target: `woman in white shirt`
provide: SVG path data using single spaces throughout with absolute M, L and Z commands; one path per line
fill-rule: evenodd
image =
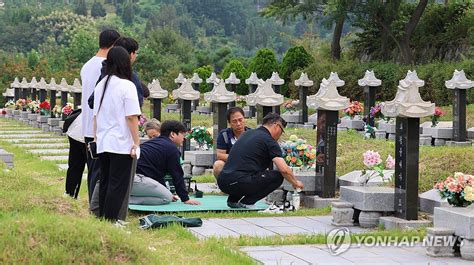
M 117 221 L 120 209 L 125 199 L 130 184 L 133 159 L 137 154 L 139 144 L 138 117 L 141 113 L 136 88 L 130 80 L 132 75 L 130 58 L 128 53 L 123 47 L 114 47 L 108 52 L 106 63 L 106 75 L 97 85 L 95 89 L 94 108 L 94 133 L 101 166 L 101 171 L 99 197 L 99 215 L 110 221 Z

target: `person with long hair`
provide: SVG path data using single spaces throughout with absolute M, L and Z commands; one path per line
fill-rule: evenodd
M 99 195 L 99 216 L 111 221 L 118 221 L 120 210 L 126 198 L 131 181 L 131 176 L 133 161 L 139 151 L 138 117 L 141 113 L 136 89 L 131 79 L 132 75 L 130 55 L 123 47 L 114 47 L 108 52 L 106 63 L 106 76 L 97 85 L 95 89 L 94 108 L 94 132 L 101 168 Z

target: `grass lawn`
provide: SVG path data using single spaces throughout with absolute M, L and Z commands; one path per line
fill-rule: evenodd
M 139 213 L 131 213 L 129 217 L 130 224 L 123 230 L 90 216 L 87 209 L 87 194 L 85 182 L 83 182 L 79 200 L 74 200 L 62 197 L 64 190 L 65 172 L 59 170 L 53 161 L 41 161 L 34 155 L 5 141 L 0 141 L 0 146 L 15 155 L 14 159 L 15 169 L 7 170 L 4 164 L 0 165 L 0 231 L 0 263 L 106 263 L 126 263 L 229 264 L 252 264 L 253 260 L 238 251 L 238 246 L 251 245 L 311 244 L 325 243 L 325 235 L 305 236 L 301 235 L 263 238 L 244 237 L 232 239 L 217 239 L 199 240 L 185 229 L 176 226 L 150 231 L 143 231 L 137 228 Z M 455 172 L 460 171 L 472 174 L 474 170 L 474 154 L 471 147 L 433 147 L 421 146 L 420 151 L 420 192 L 431 189 L 432 184 Z M 338 132 L 338 145 L 337 174 L 341 175 L 353 170 L 362 169 L 362 153 L 369 149 L 376 150 L 385 155 L 394 153 L 394 143 L 380 140 L 363 140 L 359 134 L 350 132 Z M 183 216 L 239 218 L 237 217 L 264 216 L 257 213 L 187 213 Z M 314 145 L 316 134 L 314 130 L 299 129 L 288 129 L 285 138 L 294 133 L 306 139 Z M 425 234 L 424 229 L 409 231 L 384 231 L 377 229 L 369 234 L 381 234 L 417 236 Z M 296 213 L 286 215 L 329 215 L 330 208 L 325 209 L 303 209 Z M 211 126 L 212 122 L 211 116 L 193 115 L 193 125 Z M 474 126 L 474 105 L 469 105 L 468 110 L 468 127 Z M 179 113 L 164 113 L 164 119 L 179 119 Z M 213 176 L 203 176 L 198 178 L 199 182 L 213 181 Z M 441 120 L 450 120 L 450 108 L 446 107 L 447 115 Z M 247 125 L 255 128 L 255 120 L 250 120 Z M 13 125 L 21 123 L 11 121 L 7 123 Z M 5 121 L 0 120 L 2 128 Z

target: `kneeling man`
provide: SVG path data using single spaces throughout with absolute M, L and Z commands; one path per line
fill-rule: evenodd
M 171 120 L 161 123 L 161 135 L 151 139 L 140 145 L 141 154 L 137 162 L 136 176 L 133 184 L 129 204 L 144 204 L 153 205 L 166 204 L 178 200 L 172 194 L 166 186 L 164 178 L 166 174 L 170 174 L 177 193 L 182 202 L 193 205 L 198 205 L 201 203 L 189 198 L 184 178 L 184 173 L 180 163 L 180 152 L 177 147 L 182 145 L 185 135 L 187 131 L 184 125 L 178 121 Z
M 232 208 L 252 208 L 255 203 L 265 197 L 277 188 L 281 186 L 284 177 L 296 189 L 303 189 L 303 183 L 297 180 L 283 159 L 281 149 L 277 141 L 283 133 L 287 122 L 276 113 L 270 113 L 264 117 L 261 127 L 247 132 L 234 144 L 223 169 L 218 178 L 218 184 L 220 189 L 229 195 L 227 202 L 228 206 Z M 268 170 L 275 164 L 278 170 Z

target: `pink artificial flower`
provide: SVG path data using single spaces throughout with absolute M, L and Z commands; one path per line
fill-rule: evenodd
M 436 183 L 434 186 L 434 188 L 440 190 L 444 190 L 444 183 L 442 182 L 438 182 L 440 183 Z
M 371 150 L 368 150 L 363 154 L 364 160 L 363 162 L 365 166 L 370 167 L 368 168 L 373 167 L 381 163 L 382 163 L 382 161 L 379 153 Z
M 390 155 L 389 154 L 386 160 L 385 167 L 388 169 L 393 169 L 395 166 L 395 159 Z

